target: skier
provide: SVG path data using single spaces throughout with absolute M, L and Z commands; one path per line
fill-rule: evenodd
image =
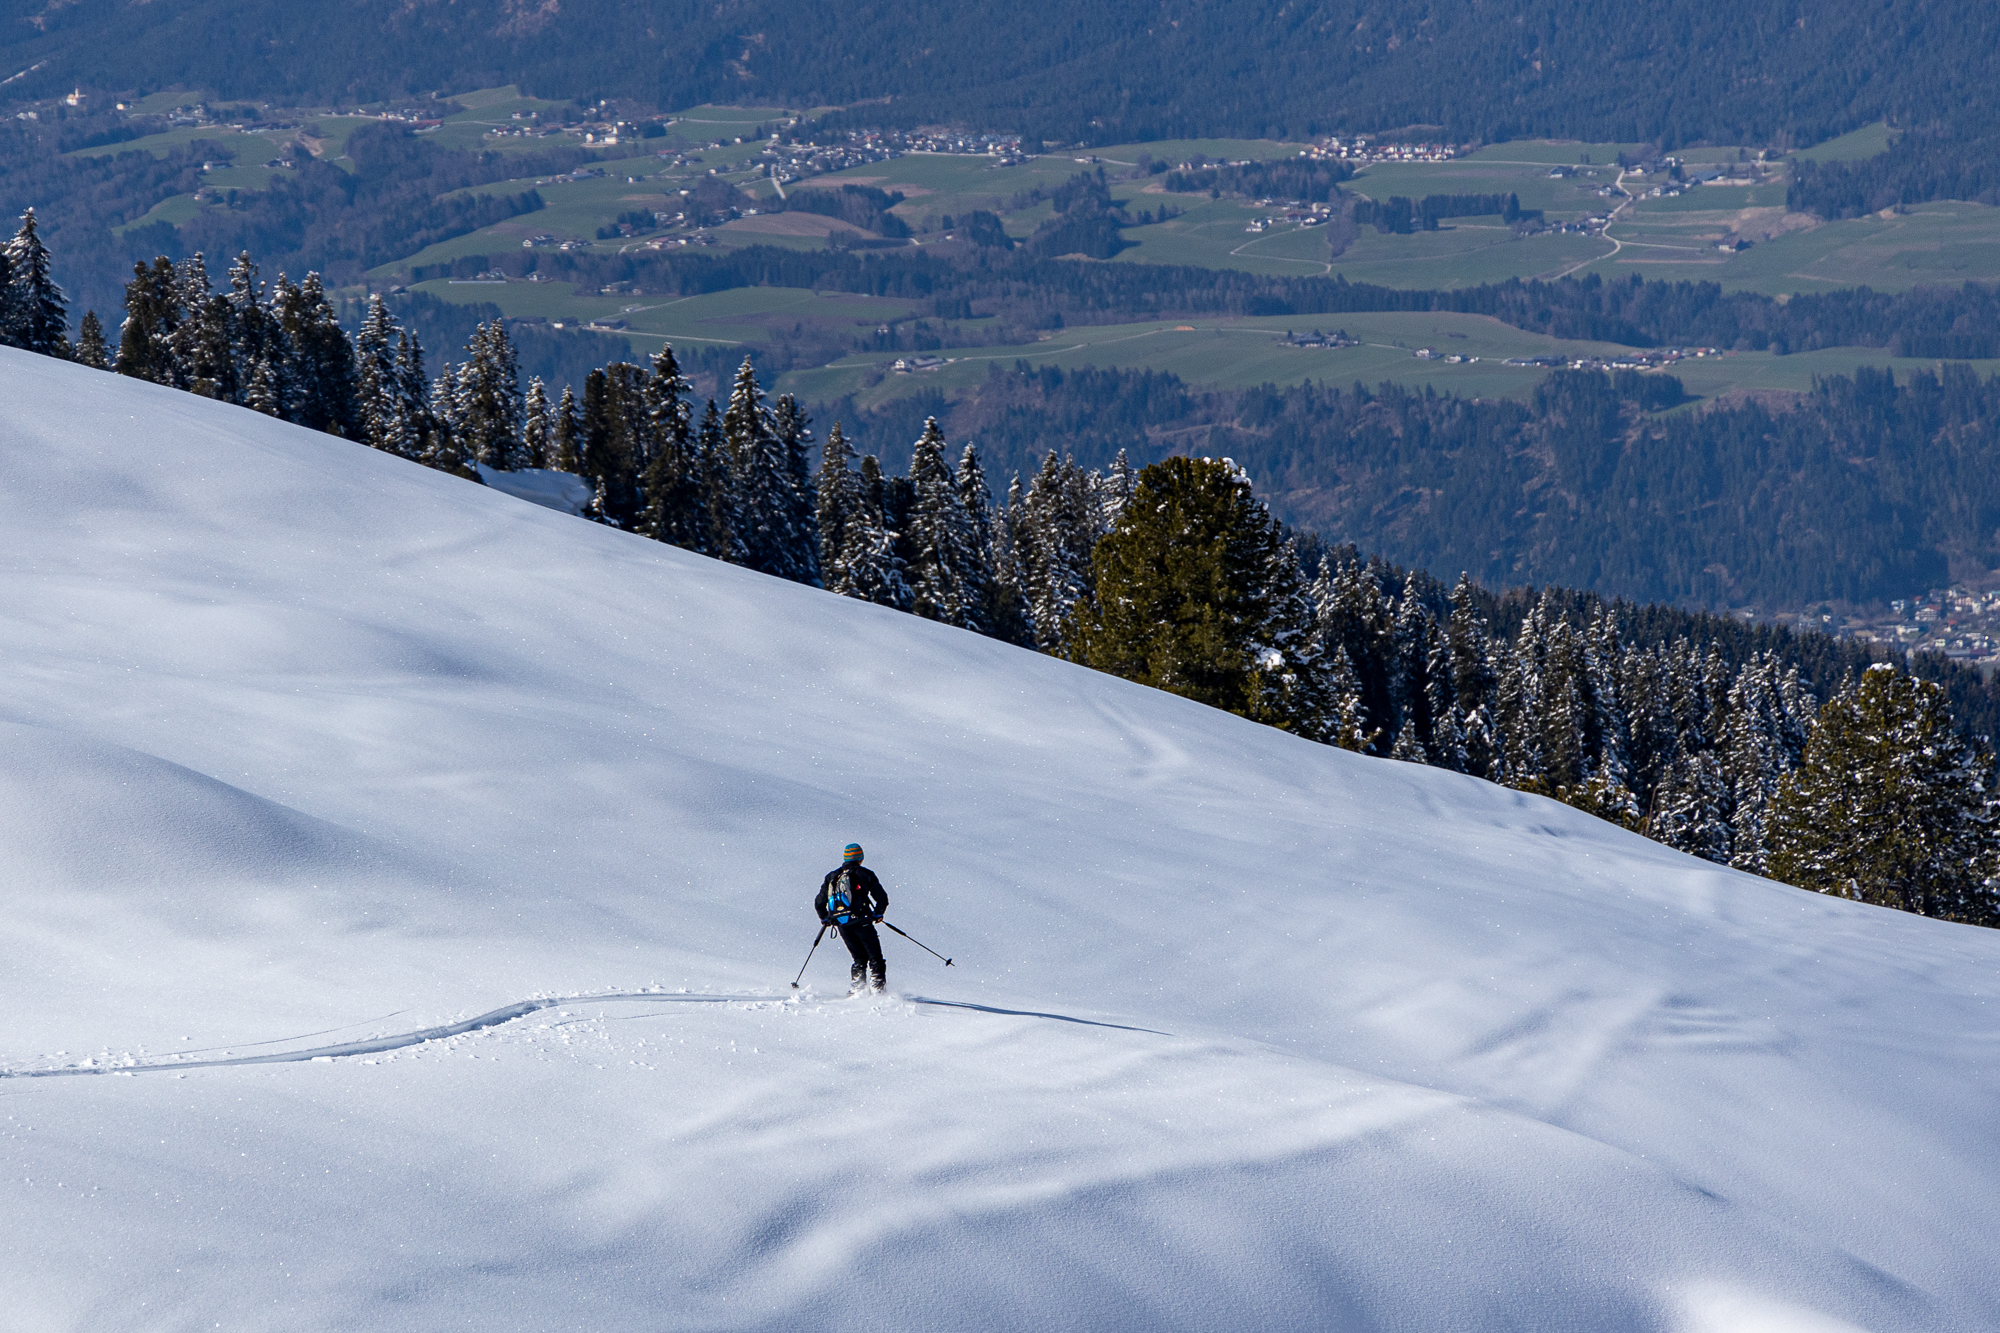
M 836 929 L 851 955 L 850 993 L 859 993 L 865 985 L 878 993 L 886 987 L 886 964 L 874 923 L 884 915 L 889 900 L 876 874 L 862 865 L 863 848 L 850 842 L 844 850 L 841 866 L 826 875 L 813 904 L 824 926 Z

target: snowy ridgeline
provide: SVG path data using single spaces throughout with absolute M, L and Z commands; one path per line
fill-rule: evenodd
M 17 353 L 2 353 L 5 710 L 0 717 L 0 937 L 9 1020 L 0 1047 L 0 1324 L 38 1329 L 1362 1329 L 1935 1330 L 2000 1326 L 1990 1254 L 2000 1190 L 1992 1026 L 2000 936 L 1798 892 L 1682 856 L 1560 806 L 1439 769 L 1354 756 L 956 629 L 720 564 L 230 406 Z M 851 838 L 886 881 L 892 921 L 957 958 L 950 970 L 892 935 L 887 1000 L 843 1001 L 846 961 L 821 948 L 799 993 L 787 985 L 812 940 L 811 891 Z

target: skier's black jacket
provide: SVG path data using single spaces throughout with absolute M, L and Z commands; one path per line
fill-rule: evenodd
M 886 912 L 888 897 L 875 873 L 864 866 L 843 866 L 825 875 L 813 905 L 823 923 L 840 925 L 865 923 L 879 918 Z M 852 874 L 851 911 L 842 915 L 830 914 L 828 900 L 836 881 L 844 872 Z

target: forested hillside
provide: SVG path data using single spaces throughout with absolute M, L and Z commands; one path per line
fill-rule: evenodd
M 863 9 L 761 0 L 714 8 L 687 0 L 571 0 L 563 5 L 487 0 L 444 5 L 362 0 L 335 6 L 260 0 L 83 0 L 13 6 L 2 55 L 11 69 L 40 68 L 15 86 L 21 96 L 46 96 L 77 83 L 103 88 L 207 87 L 222 93 L 352 101 L 514 82 L 550 97 L 621 95 L 672 107 L 708 100 L 814 106 L 892 99 L 863 113 L 873 123 L 961 122 L 1049 139 L 1101 142 L 1218 134 L 1293 137 L 1344 129 L 1434 126 L 1456 139 L 1554 135 L 1624 141 L 1813 142 L 1869 122 L 1988 124 L 1994 117 L 2000 14 L 1971 0 L 1887 0 L 1880 4 L 1674 0 L 1639 11 L 1603 0 L 1532 0 L 1503 8 L 1462 0 L 1260 0 L 1223 7 L 1110 0 L 1057 12 L 993 3 L 922 4 L 897 0 Z
M 1161 373 L 996 368 L 975 392 L 920 394 L 864 410 L 847 401 L 822 406 L 868 448 L 899 464 L 928 416 L 937 416 L 955 438 L 977 439 L 996 478 L 1031 472 L 1048 449 L 1100 467 L 1126 448 L 1136 461 L 1181 452 L 1235 457 L 1285 520 L 1447 577 L 1464 570 L 1491 587 L 1559 583 L 1637 599 L 1712 605 L 1797 606 L 1824 598 L 1874 603 L 1948 581 L 1954 571 L 2000 567 L 2000 448 L 1989 425 L 2000 412 L 2000 384 L 1953 365 L 1897 385 L 1882 371 L 1830 378 L 1792 406 L 1746 402 L 1655 416 L 1679 396 L 1671 376 L 1553 371 L 1529 403 L 1465 400 L 1391 385 L 1204 392 Z

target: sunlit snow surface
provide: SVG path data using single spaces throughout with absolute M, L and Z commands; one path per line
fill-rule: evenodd
M 2000 1327 L 1999 935 L 1826 900 L 1689 860 L 1555 805 L 1437 771 L 1347 755 L 982 638 L 726 567 L 240 410 L 19 353 L 0 351 L 0 650 L 0 1000 L 0 1327 L 8 1330 L 1637 1329 L 1772 1333 Z M 789 989 L 814 934 L 810 895 L 847 840 L 861 841 L 892 896 L 891 921 L 957 960 L 951 969 L 890 935 L 891 997 L 849 1002 L 837 944 Z M 486 1016 L 487 1025 L 414 1045 L 401 1037 Z

